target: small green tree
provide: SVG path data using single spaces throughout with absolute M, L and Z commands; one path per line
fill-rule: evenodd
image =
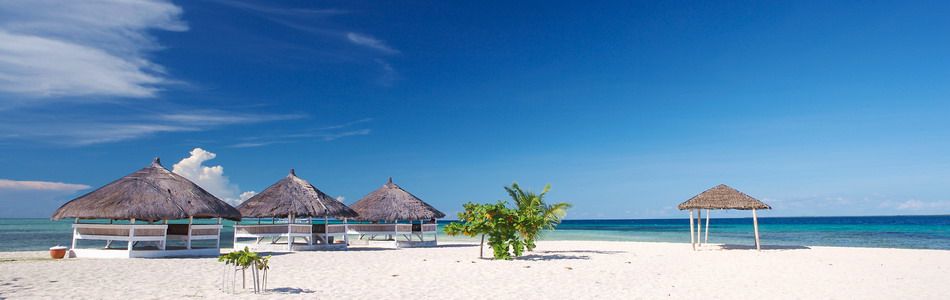
M 459 222 L 454 222 L 447 225 L 444 230 L 450 236 L 463 235 L 473 237 L 481 235 L 484 242 L 484 234 L 489 236 L 488 244 L 493 250 L 494 258 L 499 259 L 509 259 L 513 257 L 522 255 L 524 250 L 524 243 L 519 237 L 517 229 L 518 215 L 516 211 L 507 207 L 505 201 L 500 201 L 494 204 L 478 204 L 469 202 L 463 205 L 464 211 L 458 214 Z
M 563 202 L 548 205 L 544 200 L 544 196 L 551 190 L 551 185 L 546 185 L 540 194 L 525 191 L 515 182 L 509 187 L 504 188 L 517 206 L 518 224 L 517 222 L 518 231 L 522 238 L 528 251 L 533 251 L 536 246 L 535 242 L 542 232 L 542 230 L 553 230 L 561 221 L 566 215 L 567 211 L 571 206 L 571 204 Z
M 458 221 L 449 224 L 445 227 L 445 231 L 449 236 L 463 235 L 471 237 L 481 236 L 481 243 L 484 244 L 484 238 L 487 234 L 489 238 L 488 244 L 493 250 L 495 259 L 508 259 L 522 255 L 524 250 L 532 251 L 536 246 L 535 242 L 543 230 L 548 229 L 552 230 L 561 222 L 571 204 L 565 203 L 546 204 L 543 198 L 550 189 L 550 185 L 546 186 L 540 195 L 523 191 L 517 183 L 513 183 L 511 187 L 504 187 L 514 201 L 517 209 L 508 208 L 506 201 L 499 201 L 494 204 L 478 204 L 470 202 L 463 205 L 464 211 L 458 214 Z

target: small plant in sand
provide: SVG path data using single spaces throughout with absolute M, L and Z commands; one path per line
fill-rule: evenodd
M 535 247 L 535 241 L 544 229 L 552 230 L 562 220 L 571 204 L 565 203 L 558 203 L 550 205 L 544 202 L 543 197 L 551 189 L 548 184 L 540 195 L 524 191 L 515 183 L 510 187 L 504 187 L 515 202 L 517 209 L 507 208 L 507 202 L 501 201 L 494 204 L 486 204 L 468 203 L 464 204 L 464 211 L 458 214 L 458 222 L 449 223 L 445 228 L 445 232 L 452 236 L 463 235 L 471 237 L 481 236 L 481 243 L 484 244 L 484 238 L 487 234 L 489 238 L 488 244 L 493 250 L 495 259 L 510 259 L 522 255 L 525 249 L 532 251 Z
M 554 230 L 555 228 L 567 214 L 567 210 L 571 207 L 571 204 L 563 202 L 548 205 L 544 200 L 544 196 L 550 191 L 551 185 L 546 185 L 540 194 L 524 191 L 516 182 L 509 187 L 504 188 L 517 206 L 517 213 L 519 218 L 517 224 L 519 233 L 525 244 L 527 251 L 533 251 L 536 246 L 535 242 L 540 236 L 543 230 Z
M 488 244 L 493 250 L 495 259 L 510 259 L 514 256 L 520 256 L 524 249 L 524 244 L 518 235 L 516 223 L 518 219 L 516 211 L 507 207 L 505 202 L 501 201 L 495 204 L 478 204 L 469 202 L 464 205 L 465 211 L 458 214 L 459 221 L 448 224 L 445 228 L 445 232 L 450 236 L 462 235 L 473 237 L 481 235 L 484 244 L 484 236 L 488 235 L 489 239 Z
M 254 287 L 254 292 L 257 293 L 266 288 L 267 272 L 269 269 L 269 260 L 271 256 L 261 256 L 245 247 L 243 250 L 233 251 L 219 256 L 218 261 L 224 262 L 226 266 L 222 280 L 222 289 L 227 290 L 226 281 L 226 277 L 228 277 L 228 270 L 227 266 L 233 266 L 231 274 L 231 291 L 233 292 L 236 279 L 236 273 L 240 270 L 242 277 L 242 289 L 246 288 L 246 271 L 250 268 Z M 262 279 L 260 276 L 262 272 Z

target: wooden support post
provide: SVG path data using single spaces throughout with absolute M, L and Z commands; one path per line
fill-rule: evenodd
M 326 214 L 324 217 L 324 230 L 323 241 L 325 245 L 328 245 L 329 243 L 329 234 L 328 236 L 329 230 L 329 224 L 328 217 Z M 324 212 L 327 213 L 329 212 Z
M 221 230 L 223 227 L 224 226 L 219 226 L 216 232 L 217 232 L 216 245 L 216 249 L 220 249 L 221 231 Z M 220 218 L 217 218 L 217 225 L 221 225 L 222 223 L 222 218 L 218 217 Z
M 167 232 L 168 231 L 167 224 L 167 219 L 165 219 L 162 221 L 166 224 L 162 241 L 160 241 L 160 250 L 164 251 L 165 249 L 166 251 L 167 235 L 168 237 Z
M 343 236 L 344 240 L 344 242 L 347 246 L 349 245 L 348 236 L 348 224 L 347 226 L 348 219 L 346 218 L 343 219 L 344 232 Z
M 291 214 L 289 215 L 288 216 L 288 251 L 292 251 L 293 241 L 294 239 L 292 234 L 293 234 L 292 230 L 293 220 L 293 215 Z
M 697 209 L 697 225 L 696 223 L 697 229 L 697 236 L 696 240 L 698 245 L 701 246 L 703 245 L 701 235 L 702 237 L 702 209 Z
M 708 243 L 709 223 L 710 215 L 710 211 L 711 210 L 707 209 L 706 214 L 706 220 L 705 231 L 704 244 L 707 243 Z
M 77 244 L 77 239 L 76 237 L 78 233 L 78 231 L 74 226 L 73 231 L 73 233 L 71 246 L 71 250 L 76 248 Z M 74 220 L 74 224 L 78 224 L 79 222 L 79 218 L 75 218 Z
M 191 239 L 192 235 L 192 229 L 193 217 L 189 217 L 188 229 L 188 232 L 186 244 L 186 249 L 191 249 L 192 247 L 192 243 Z
M 760 246 L 759 233 L 758 226 L 756 209 L 752 208 L 753 220 L 755 240 L 756 251 L 760 250 Z
M 313 229 L 312 231 L 313 224 L 312 217 L 308 217 L 307 220 L 308 223 L 311 229 L 311 232 L 310 236 L 307 240 L 308 246 L 312 246 L 313 244 Z
M 135 235 L 135 225 L 134 227 L 135 222 L 135 218 L 130 219 L 129 239 L 127 247 L 127 253 L 130 258 L 132 257 L 133 246 L 134 242 L 133 242 Z
M 694 224 L 693 212 L 692 208 L 689 212 L 689 220 L 690 232 L 690 236 L 691 244 L 694 251 L 696 247 L 695 244 Z

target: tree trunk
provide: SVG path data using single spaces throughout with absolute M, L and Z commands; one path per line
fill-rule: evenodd
M 483 234 L 481 235 L 480 252 L 480 258 L 483 258 L 483 254 L 484 238 L 485 235 Z

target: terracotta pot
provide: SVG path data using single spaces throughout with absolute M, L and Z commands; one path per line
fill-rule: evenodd
M 49 251 L 50 255 L 52 259 L 61 259 L 65 257 L 67 251 L 67 247 L 57 246 L 55 247 L 51 247 Z

